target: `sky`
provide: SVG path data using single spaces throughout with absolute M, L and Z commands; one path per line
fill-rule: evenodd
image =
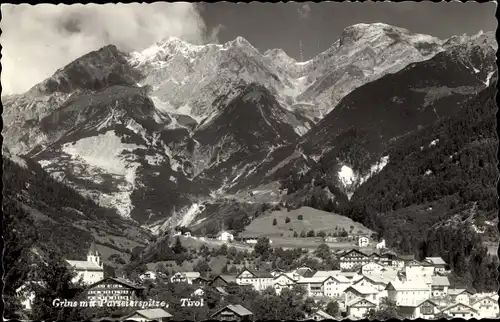
M 459 3 L 406 2 L 398 3 L 384 2 L 342 3 L 338 2 L 272 4 L 268 3 L 237 3 L 220 2 L 209 4 L 174 3 L 83 5 L 1 5 L 2 16 L 0 42 L 2 46 L 2 94 L 22 93 L 51 75 L 56 71 L 80 56 L 111 43 L 126 52 L 144 49 L 153 43 L 169 36 L 176 36 L 192 43 L 222 43 L 242 36 L 262 52 L 272 48 L 281 48 L 290 56 L 298 60 L 307 60 L 330 47 L 340 36 L 344 28 L 357 23 L 381 22 L 405 28 L 413 32 L 428 34 L 444 39 L 453 35 L 474 34 L 481 30 L 492 31 L 497 29 L 496 3 Z

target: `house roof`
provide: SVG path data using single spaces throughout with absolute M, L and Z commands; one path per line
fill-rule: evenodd
M 216 287 L 215 290 L 216 290 L 223 295 L 229 295 L 225 290 L 224 288 L 220 287 Z
M 446 262 L 440 257 L 427 257 L 424 259 L 432 264 L 437 265 L 446 265 Z
M 442 312 L 452 310 L 454 308 L 458 306 L 463 306 L 472 311 L 477 312 L 477 310 L 470 306 L 466 304 L 462 303 L 456 303 L 449 306 L 441 310 L 444 311 Z
M 338 274 L 342 271 L 338 270 L 333 270 L 329 271 L 319 271 L 315 272 L 315 274 L 311 277 L 326 277 L 339 275 Z
M 223 311 L 227 309 L 235 313 L 236 315 L 241 316 L 246 316 L 253 315 L 253 313 L 247 309 L 240 305 L 227 305 L 227 306 L 219 310 L 210 317 L 214 317 Z
M 76 270 L 98 271 L 103 271 L 103 268 L 99 266 L 95 263 L 86 261 L 68 260 L 65 261 L 70 265 Z
M 202 275 L 198 272 L 183 272 L 183 273 L 186 277 L 187 278 L 198 278 Z
M 408 261 L 415 260 L 415 256 L 413 255 L 400 255 L 399 258 L 405 261 Z
M 319 310 L 317 311 L 310 316 L 318 315 L 324 319 L 328 319 L 335 320 L 335 318 L 322 310 Z
M 427 302 L 432 304 L 433 305 L 437 307 L 439 307 L 439 305 L 435 302 L 429 299 L 421 299 L 423 300 L 418 300 L 414 302 L 410 303 L 407 303 L 399 305 L 399 306 L 406 307 L 411 307 L 415 308 L 418 307 Z
M 486 295 L 474 299 L 474 300 L 471 304 L 471 305 L 475 305 L 477 303 L 486 299 L 488 299 L 496 303 L 498 302 L 498 295 L 493 296 L 491 295 Z
M 223 280 L 227 283 L 236 283 L 236 275 L 223 274 L 216 276 L 212 281 L 212 282 L 219 278 Z
M 387 284 L 392 281 L 395 280 L 396 276 L 387 276 L 379 274 L 363 274 L 363 278 L 357 281 L 356 282 L 356 283 L 361 281 L 363 279 L 367 279 L 372 282 L 378 284 Z
M 231 235 L 234 235 L 230 232 L 228 231 L 222 231 L 218 232 L 216 236 L 218 237 L 222 235 L 224 233 Z
M 95 283 L 89 286 L 88 289 L 89 289 L 97 285 L 101 284 L 106 281 L 112 281 L 119 284 L 123 285 L 123 286 L 137 290 L 145 289 L 144 288 L 144 287 L 136 285 L 129 281 L 122 278 L 118 278 L 108 277 L 102 280 Z
M 322 276 L 318 277 L 302 277 L 296 282 L 299 284 L 319 283 L 323 283 L 328 277 Z
M 339 257 L 342 257 L 354 252 L 366 257 L 370 257 L 368 255 L 356 249 L 352 249 L 348 251 L 344 251 L 346 252 L 340 254 Z
M 430 288 L 422 281 L 411 281 L 405 282 L 395 281 L 391 281 L 387 287 L 387 288 L 394 287 L 395 290 L 400 291 L 425 290 L 427 290 Z
M 239 277 L 243 272 L 247 271 L 249 272 L 253 275 L 258 278 L 273 278 L 272 274 L 271 273 L 266 271 L 262 271 L 254 270 L 244 269 L 242 273 L 238 274 L 237 277 Z
M 330 275 L 332 276 L 328 276 L 323 282 L 323 283 L 330 279 L 334 279 L 341 283 L 349 283 L 352 281 L 350 280 L 344 276 L 340 275 Z
M 350 307 L 355 305 L 359 303 L 360 302 L 365 301 L 369 303 L 371 305 L 369 306 L 374 306 L 376 307 L 377 305 L 371 301 L 367 299 L 361 298 L 356 298 L 346 304 L 346 306 Z
M 432 276 L 432 285 L 441 286 L 450 286 L 450 284 L 449 280 L 447 276 Z
M 138 310 L 131 314 L 127 316 L 127 318 L 133 316 L 137 314 L 142 316 L 149 320 L 152 320 L 164 318 L 168 318 L 172 317 L 172 315 L 164 310 L 160 308 L 152 308 L 154 309 L 150 309 Z
M 280 274 L 275 276 L 274 277 L 275 280 L 281 278 L 279 277 L 284 276 L 291 281 L 293 282 L 297 281 L 294 278 L 285 273 Z
M 365 295 L 368 294 L 375 294 L 379 293 L 377 290 L 369 286 L 351 285 L 353 286 L 349 286 L 345 291 L 346 292 L 350 289 L 352 289 L 358 293 L 361 294 Z
M 470 293 L 468 294 L 472 295 L 472 292 L 471 292 L 466 289 L 449 289 L 448 292 L 449 295 L 452 296 L 457 296 L 465 292 Z

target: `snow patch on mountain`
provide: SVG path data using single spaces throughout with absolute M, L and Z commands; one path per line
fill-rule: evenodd
M 85 138 L 72 143 L 67 143 L 62 146 L 62 151 L 74 158 L 81 158 L 89 165 L 100 168 L 109 173 L 125 176 L 127 173 L 127 169 L 124 163 L 124 158 L 120 155 L 124 151 L 130 151 L 136 149 L 143 149 L 145 148 L 134 144 L 122 143 L 120 138 L 112 131 L 109 131 L 104 134 L 101 134 L 97 136 Z
M 347 191 L 348 199 L 352 195 L 352 191 L 357 187 L 365 182 L 371 177 L 379 172 L 388 164 L 389 160 L 389 156 L 383 156 L 379 161 L 372 165 L 369 171 L 364 175 L 356 172 L 350 167 L 346 165 L 342 165 L 342 166 L 338 172 L 338 177 L 341 184 L 343 184 Z
M 491 71 L 493 72 L 489 72 L 486 79 L 484 83 L 486 85 L 484 86 L 489 86 L 490 84 L 491 77 L 493 76 L 496 71 Z

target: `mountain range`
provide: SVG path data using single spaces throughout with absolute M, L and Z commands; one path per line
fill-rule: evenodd
M 246 197 L 256 191 L 270 191 L 267 202 L 281 202 L 277 184 L 292 170 L 314 177 L 323 176 L 334 184 L 328 195 L 333 200 L 353 195 L 361 185 L 393 161 L 387 152 L 390 146 L 417 130 L 458 113 L 465 102 L 496 82 L 498 75 L 495 59 L 497 45 L 493 33 L 482 33 L 472 36 L 455 36 L 445 40 L 380 23 L 349 26 L 330 48 L 307 62 L 298 62 L 278 48 L 262 53 L 241 37 L 224 44 L 192 45 L 172 36 L 140 52 L 123 53 L 112 44 L 80 57 L 25 93 L 2 97 L 4 127 L 2 133 L 5 145 L 13 155 L 35 161 L 54 178 L 104 207 L 115 209 L 119 214 L 155 231 L 169 229 L 178 225 L 199 226 L 216 217 L 222 200 L 252 204 Z

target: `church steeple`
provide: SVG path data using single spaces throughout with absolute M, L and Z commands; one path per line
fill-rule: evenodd
M 88 262 L 92 262 L 102 267 L 102 265 L 101 254 L 100 254 L 94 241 L 93 240 L 87 254 L 87 260 Z

